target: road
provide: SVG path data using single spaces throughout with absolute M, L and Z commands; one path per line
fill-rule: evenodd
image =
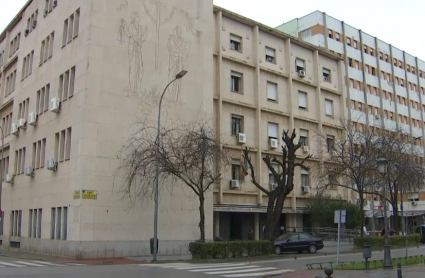
M 336 255 L 328 255 L 322 250 L 313 255 L 309 254 L 287 254 L 280 256 L 274 256 L 267 259 L 259 259 L 250 261 L 247 259 L 241 259 L 214 261 L 195 263 L 186 262 L 151 264 L 111 265 L 88 265 L 65 263 L 59 263 L 25 260 L 0 256 L 0 277 L 5 277 L 24 278 L 28 277 L 43 278 L 57 277 L 70 278 L 78 277 L 85 278 L 110 278 L 115 277 L 136 278 L 161 278 L 165 277 L 182 278 L 206 278 L 225 277 L 229 278 L 246 277 L 269 277 L 273 275 L 279 275 L 279 277 L 284 277 L 292 272 L 305 269 L 307 263 L 311 263 L 336 261 Z M 362 254 L 357 254 L 347 253 L 340 256 L 340 261 L 362 261 Z M 425 255 L 425 247 L 419 248 L 409 248 L 409 255 Z M 392 257 L 402 257 L 405 253 L 405 249 L 400 250 L 392 250 Z M 372 260 L 378 260 L 383 258 L 383 253 L 379 251 L 373 253 Z

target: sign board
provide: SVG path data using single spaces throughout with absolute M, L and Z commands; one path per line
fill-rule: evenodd
M 82 190 L 82 199 L 97 199 L 97 191 L 93 190 Z
M 340 223 L 342 224 L 346 223 L 346 210 L 336 210 L 334 216 L 334 223 L 336 224 Z M 342 222 L 339 222 L 340 221 Z
M 80 190 L 75 190 L 73 194 L 73 199 L 80 199 Z

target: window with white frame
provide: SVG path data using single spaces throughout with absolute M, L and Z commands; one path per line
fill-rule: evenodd
M 323 80 L 326 82 L 331 82 L 331 71 L 329 69 L 323 68 L 322 74 L 323 76 Z
M 274 139 L 278 139 L 278 125 L 277 123 L 273 123 L 269 122 L 268 125 L 268 137 Z
M 298 93 L 299 99 L 299 108 L 303 109 L 307 109 L 307 93 L 299 91 Z
M 334 149 L 334 145 L 335 137 L 331 135 L 327 135 L 326 142 L 327 151 L 328 153 L 332 151 Z
M 240 73 L 239 73 L 232 71 L 231 74 L 231 91 L 236 92 L 242 92 L 242 79 L 243 75 Z
M 66 240 L 67 238 L 67 227 L 68 211 L 68 207 L 55 207 L 51 209 L 51 239 L 62 240 Z
M 28 237 L 31 238 L 41 238 L 41 233 L 42 213 L 42 209 L 30 209 L 29 212 L 29 218 L 28 216 L 29 224 L 28 231 L 29 229 Z
M 240 161 L 234 160 L 232 162 L 231 168 L 232 180 L 236 180 L 240 181 L 241 179 L 241 168 Z
M 268 100 L 278 101 L 277 100 L 277 84 L 272 82 L 267 82 L 267 96 Z
M 305 72 L 305 61 L 301 59 L 297 58 L 296 57 L 295 64 L 297 73 L 298 72 L 301 70 L 304 70 Z
M 242 37 L 232 34 L 230 34 L 230 49 L 233 50 L 237 51 L 242 52 Z
M 300 144 L 301 142 L 303 146 L 308 146 L 308 130 L 302 129 L 300 129 L 299 142 Z
M 242 126 L 243 122 L 243 117 L 235 115 L 232 115 L 231 122 L 231 134 L 234 135 L 238 135 L 238 134 L 243 132 Z
M 269 170 L 269 184 L 273 186 L 276 186 L 277 184 L 275 177 L 270 169 Z M 272 167 L 276 173 L 279 173 L 279 165 L 277 164 L 272 164 Z
M 335 37 L 336 41 L 340 41 L 340 34 L 337 32 L 335 32 L 336 38 Z
M 302 169 L 301 170 L 301 186 L 304 187 L 308 187 L 309 185 L 309 174 L 308 170 Z
M 12 210 L 10 214 L 10 235 L 14 237 L 21 237 L 22 225 L 22 210 Z
M 325 99 L 325 114 L 328 116 L 333 116 L 333 101 L 328 99 Z
M 350 46 L 351 46 L 351 38 L 348 38 L 347 36 L 347 45 Z
M 265 57 L 267 62 L 274 63 L 276 63 L 275 57 L 276 55 L 276 50 L 272 48 L 266 46 L 265 49 L 265 51 L 266 57 Z

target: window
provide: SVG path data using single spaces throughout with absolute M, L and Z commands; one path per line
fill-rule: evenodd
M 299 143 L 302 143 L 303 146 L 308 146 L 308 130 L 302 129 L 300 129 L 300 132 Z
M 271 100 L 276 101 L 277 99 L 277 83 L 267 82 L 267 96 L 268 100 Z
M 7 96 L 11 94 L 11 93 L 15 91 L 16 80 L 17 70 L 15 70 L 9 74 L 10 75 L 6 77 L 6 83 L 5 92 L 5 96 Z
M 389 55 L 385 54 L 385 61 L 388 62 L 388 56 Z
M 231 134 L 234 135 L 238 135 L 238 134 L 243 132 L 242 125 L 243 118 L 240 116 L 238 116 L 232 115 L 231 122 L 232 120 L 231 127 Z
M 59 92 L 58 94 L 61 100 L 61 101 L 65 101 L 73 96 L 74 92 L 75 75 L 76 67 L 74 66 L 59 77 Z
M 2 119 L 2 126 L 4 134 L 5 137 L 10 135 L 10 132 L 12 120 L 12 112 L 8 113 L 10 114 L 4 116 Z
M 328 37 L 332 39 L 333 39 L 333 32 L 330 28 L 328 31 Z
M 352 58 L 348 58 L 349 66 L 352 67 L 353 67 L 353 62 Z
M 74 39 L 78 36 L 79 29 L 80 9 L 77 9 L 74 13 L 69 16 L 64 22 L 63 32 L 62 47 L 64 47 Z
M 268 136 L 269 138 L 278 139 L 278 124 L 276 123 L 270 123 L 269 121 L 268 126 Z
M 20 33 L 19 33 L 14 37 L 15 38 L 11 40 L 9 50 L 9 57 L 10 57 L 14 54 L 15 54 L 18 49 L 19 49 L 20 39 Z
M 275 49 L 268 47 L 266 47 L 265 50 L 266 57 L 266 61 L 272 63 L 276 63 L 275 58 L 276 53 Z
M 22 210 L 12 210 L 10 216 L 10 223 L 11 223 L 10 227 L 11 231 L 10 230 L 10 235 L 16 237 L 21 237 L 22 221 Z
M 326 82 L 331 82 L 331 71 L 329 69 L 323 68 L 323 73 L 322 71 L 323 79 Z
M 277 185 L 277 183 L 274 175 L 270 169 L 269 170 L 269 184 L 275 186 Z M 275 164 L 272 164 L 272 167 L 276 173 L 279 173 L 279 165 Z
M 49 98 L 50 88 L 50 84 L 47 84 L 47 85 L 38 91 L 37 92 L 37 104 L 36 102 L 37 115 L 40 115 L 47 111 L 49 107 Z
M 357 49 L 358 49 L 358 42 L 355 40 L 353 40 L 354 44 L 354 48 Z
M 20 103 L 19 106 L 19 110 L 18 119 L 25 119 L 25 121 L 28 117 L 29 103 L 29 98 L 27 98 L 27 99 Z
M 369 54 L 372 56 L 374 56 L 374 49 L 373 48 L 369 48 Z
M 25 160 L 26 148 L 24 147 L 20 149 L 15 151 L 15 175 L 17 175 L 24 174 L 25 162 Z
M 368 53 L 368 46 L 366 45 L 364 45 L 364 53 Z
M 3 158 L 1 166 L 2 166 L 2 177 L 1 177 L 4 182 L 5 177 L 8 172 L 9 168 L 9 156 Z
M 334 146 L 334 136 L 328 135 L 327 136 L 326 140 L 327 152 L 331 152 L 329 151 L 333 150 Z
M 309 186 L 309 174 L 308 170 L 302 169 L 301 170 L 301 185 L 302 187 L 306 187 Z
M 333 116 L 333 101 L 331 100 L 325 99 L 325 114 L 328 116 Z
M 244 76 L 240 73 L 234 72 L 232 70 L 231 75 L 231 91 L 236 92 L 242 92 L 242 76 Z
M 54 32 L 52 32 L 48 37 L 41 42 L 40 59 L 40 66 L 52 57 L 53 53 L 54 37 Z
M 36 170 L 44 167 L 45 154 L 46 144 L 46 138 L 43 139 L 33 143 L 32 165 L 33 169 L 35 169 Z
M 335 187 L 337 184 L 337 180 L 335 175 L 331 174 L 329 174 L 328 177 L 329 185 L 330 189 L 336 188 Z
M 379 56 L 380 60 L 383 60 L 383 53 L 381 52 L 379 52 Z
M 72 141 L 71 138 L 71 131 L 72 133 L 71 127 L 66 129 L 65 129 L 55 134 L 55 160 L 61 162 L 65 161 L 70 159 L 70 153 Z
M 296 59 L 295 64 L 296 68 L 296 72 L 299 72 L 301 70 L 305 70 L 305 61 L 301 59 L 297 58 Z
M 0 67 L 4 66 L 3 65 L 4 53 L 4 51 L 0 51 Z
M 68 207 L 59 207 L 55 208 L 51 208 L 51 239 L 62 240 L 66 240 L 67 238 L 67 225 L 68 211 Z
M 363 111 L 363 103 L 359 102 L 357 102 L 358 106 L 358 110 L 361 111 Z
M 307 28 L 309 29 L 306 29 L 302 31 L 301 32 L 301 37 L 304 39 L 310 37 L 312 35 L 311 30 L 311 28 Z
M 232 163 L 231 167 L 232 180 L 236 180 L 240 181 L 241 179 L 241 168 L 240 161 L 234 160 Z
M 28 237 L 31 238 L 41 238 L 41 233 L 42 213 L 42 209 L 30 209 L 29 212 L 29 230 Z
M 351 38 L 346 37 L 348 38 L 346 38 L 347 41 L 347 45 L 350 46 L 351 46 Z
M 336 41 L 340 41 L 340 35 L 337 31 L 336 33 L 335 31 Z
M 299 100 L 299 108 L 303 109 L 307 109 L 307 93 L 303 92 L 298 92 Z
M 241 45 L 242 39 L 241 37 L 236 35 L 230 34 L 230 49 L 233 50 L 242 52 L 242 48 Z

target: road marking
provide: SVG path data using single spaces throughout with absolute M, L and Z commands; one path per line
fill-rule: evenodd
M 20 265 L 11 263 L 3 262 L 0 261 L 0 264 L 6 266 L 21 267 L 27 267 L 24 265 Z
M 25 265 L 32 266 L 39 266 L 37 267 L 41 266 L 43 266 L 45 265 L 33 263 L 24 261 L 14 261 L 12 262 Z
M 257 268 L 260 266 L 256 266 L 254 265 L 250 266 L 244 265 L 246 266 L 234 267 L 226 267 L 220 268 L 222 267 L 209 268 L 205 268 L 190 270 L 188 271 L 195 272 L 199 272 L 206 271 L 204 272 L 210 271 L 214 271 L 221 270 L 219 271 L 229 270 L 242 269 L 253 268 Z
M 63 266 L 65 265 L 57 264 L 45 261 L 33 260 L 32 261 L 32 262 L 44 265 L 53 266 Z
M 248 264 L 246 263 L 232 264 L 228 263 L 230 264 L 218 264 L 200 265 L 196 265 L 188 267 L 183 267 L 175 268 L 178 270 L 184 270 L 199 269 L 212 268 L 229 267 L 245 266 Z
M 294 272 L 295 271 L 291 269 L 288 269 L 284 270 L 280 270 L 264 272 L 250 273 L 239 274 L 223 275 L 222 277 L 230 278 L 245 277 L 263 277 L 267 275 L 277 275 L 290 272 Z
M 210 274 L 221 275 L 225 274 L 240 273 L 245 273 L 245 276 L 245 277 L 250 274 L 246 274 L 248 272 L 262 271 L 269 270 L 277 270 L 277 268 L 273 267 L 267 267 L 263 268 L 259 267 L 257 268 L 249 269 L 245 270 L 241 270 L 225 271 L 219 271 L 205 272 L 205 274 Z

